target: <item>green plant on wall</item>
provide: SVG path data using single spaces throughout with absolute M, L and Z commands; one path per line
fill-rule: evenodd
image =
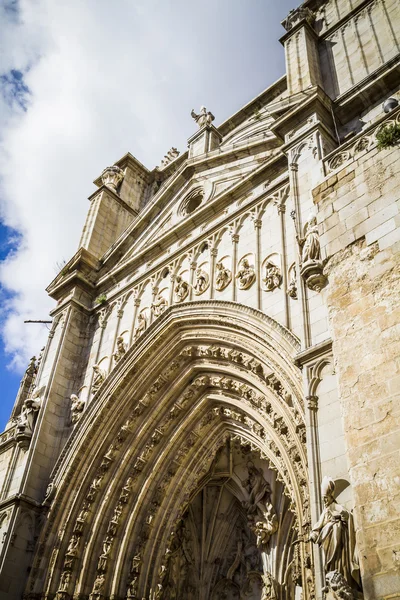
M 376 137 L 378 143 L 377 145 L 378 149 L 383 149 L 393 147 L 400 143 L 400 123 L 394 123 L 383 127 L 377 132 Z
M 107 303 L 107 298 L 106 294 L 100 294 L 96 299 L 96 304 L 103 305 Z

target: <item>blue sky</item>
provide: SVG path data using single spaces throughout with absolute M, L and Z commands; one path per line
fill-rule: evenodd
M 150 169 L 158 164 L 172 145 L 183 151 L 195 127 L 189 113 L 204 104 L 215 116 L 217 126 L 284 73 L 284 53 L 278 38 L 285 33 L 279 22 L 300 2 L 293 0 L 122 0 L 114 3 L 104 0 L 34 0 L 0 0 L 0 296 L 3 309 L 0 318 L 0 375 L 2 398 L 0 405 L 0 430 L 4 425 L 10 412 L 20 380 L 30 356 L 38 354 L 47 337 L 46 326 L 23 325 L 24 319 L 45 319 L 52 305 L 44 289 L 57 273 L 57 265 L 76 251 L 88 206 L 87 198 L 93 190 L 92 182 L 105 168 L 129 151 Z

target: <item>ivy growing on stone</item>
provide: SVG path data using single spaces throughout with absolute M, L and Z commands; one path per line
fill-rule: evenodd
M 383 149 L 393 147 L 400 143 L 400 123 L 394 123 L 386 126 L 382 128 L 377 132 L 376 136 L 378 143 L 377 145 L 378 149 Z

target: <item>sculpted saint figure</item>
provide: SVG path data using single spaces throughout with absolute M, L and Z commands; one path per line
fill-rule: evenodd
M 19 433 L 27 433 L 31 434 L 33 432 L 35 421 L 36 416 L 41 406 L 41 400 L 39 397 L 39 391 L 34 391 L 31 396 L 26 399 L 23 404 L 21 412 L 18 418 L 17 429 Z
M 189 293 L 189 284 L 185 281 L 183 280 L 181 276 L 177 276 L 176 279 L 176 285 L 174 289 L 176 302 L 183 302 L 187 297 Z
M 206 291 L 209 285 L 209 276 L 207 272 L 200 268 L 197 268 L 195 274 L 195 280 L 193 288 L 195 295 L 200 295 Z
M 206 125 L 211 125 L 212 121 L 215 119 L 214 115 L 205 108 L 203 105 L 200 109 L 200 113 L 196 114 L 192 108 L 191 115 L 194 120 L 195 120 L 199 127 L 200 128 L 201 128 Z
M 217 290 L 221 291 L 228 286 L 232 279 L 232 274 L 229 269 L 225 268 L 222 262 L 217 262 L 216 267 L 216 281 L 215 285 Z
M 168 306 L 168 301 L 160 294 L 158 294 L 156 298 L 154 300 L 151 306 L 152 314 L 156 317 L 160 316 L 166 309 Z
M 135 333 L 135 339 L 137 339 L 147 328 L 148 323 L 147 318 L 144 312 L 141 312 L 138 317 L 138 321 L 137 326 Z
M 318 261 L 321 259 L 320 252 L 320 245 L 318 229 L 316 216 L 312 213 L 310 213 L 308 220 L 304 228 L 305 237 L 301 238 L 297 237 L 299 245 L 302 249 L 302 262 L 303 264 L 309 261 Z
M 117 345 L 117 348 L 113 355 L 116 362 L 119 362 L 126 352 L 126 345 L 122 336 L 118 336 L 116 341 Z
M 93 367 L 94 377 L 92 385 L 92 389 L 93 393 L 96 393 L 100 388 L 106 377 L 106 376 L 105 372 L 100 369 L 99 365 L 95 364 Z
M 272 291 L 277 288 L 281 285 L 282 279 L 281 273 L 279 267 L 273 263 L 269 261 L 265 264 L 266 272 L 265 277 L 263 280 L 265 287 L 264 286 L 265 291 Z
M 238 285 L 239 289 L 248 289 L 254 282 L 256 278 L 254 267 L 250 265 L 247 258 L 243 258 L 239 263 L 239 267 L 238 271 L 236 275 L 236 279 L 238 280 Z
M 259 546 L 267 544 L 270 538 L 278 529 L 278 522 L 276 514 L 271 502 L 271 489 L 269 484 L 265 479 L 262 470 L 257 468 L 252 462 L 248 462 L 248 478 L 242 484 L 249 494 L 249 499 L 242 504 L 247 512 L 248 521 L 250 526 L 257 535 L 257 545 Z
M 96 578 L 94 582 L 92 591 L 91 596 L 94 597 L 100 595 L 103 591 L 104 586 L 105 582 L 105 575 L 103 574 L 99 574 Z
M 319 520 L 312 528 L 310 536 L 310 540 L 322 547 L 324 555 L 324 564 L 326 573 L 336 571 L 342 575 L 350 587 L 354 589 L 358 589 L 360 580 L 359 571 L 358 558 L 355 546 L 355 534 L 353 525 L 352 516 L 343 506 L 337 503 L 333 495 L 335 486 L 334 480 L 329 477 L 324 477 L 321 487 L 324 503 L 324 508 Z
M 71 419 L 72 423 L 76 423 L 80 418 L 85 406 L 85 400 L 81 399 L 75 394 L 71 394 L 70 398 L 71 402 Z

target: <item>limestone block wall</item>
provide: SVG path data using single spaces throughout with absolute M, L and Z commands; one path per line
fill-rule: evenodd
M 400 498 L 400 353 L 399 308 L 400 286 L 400 152 L 398 147 L 378 152 L 372 132 L 361 145 L 358 139 L 334 161 L 328 157 L 327 169 L 336 167 L 313 193 L 323 234 L 321 238 L 322 250 L 329 259 L 326 268 L 330 283 L 324 292 L 328 308 L 336 370 L 338 375 L 347 459 L 355 503 L 354 509 L 365 595 L 366 599 L 399 598 Z

